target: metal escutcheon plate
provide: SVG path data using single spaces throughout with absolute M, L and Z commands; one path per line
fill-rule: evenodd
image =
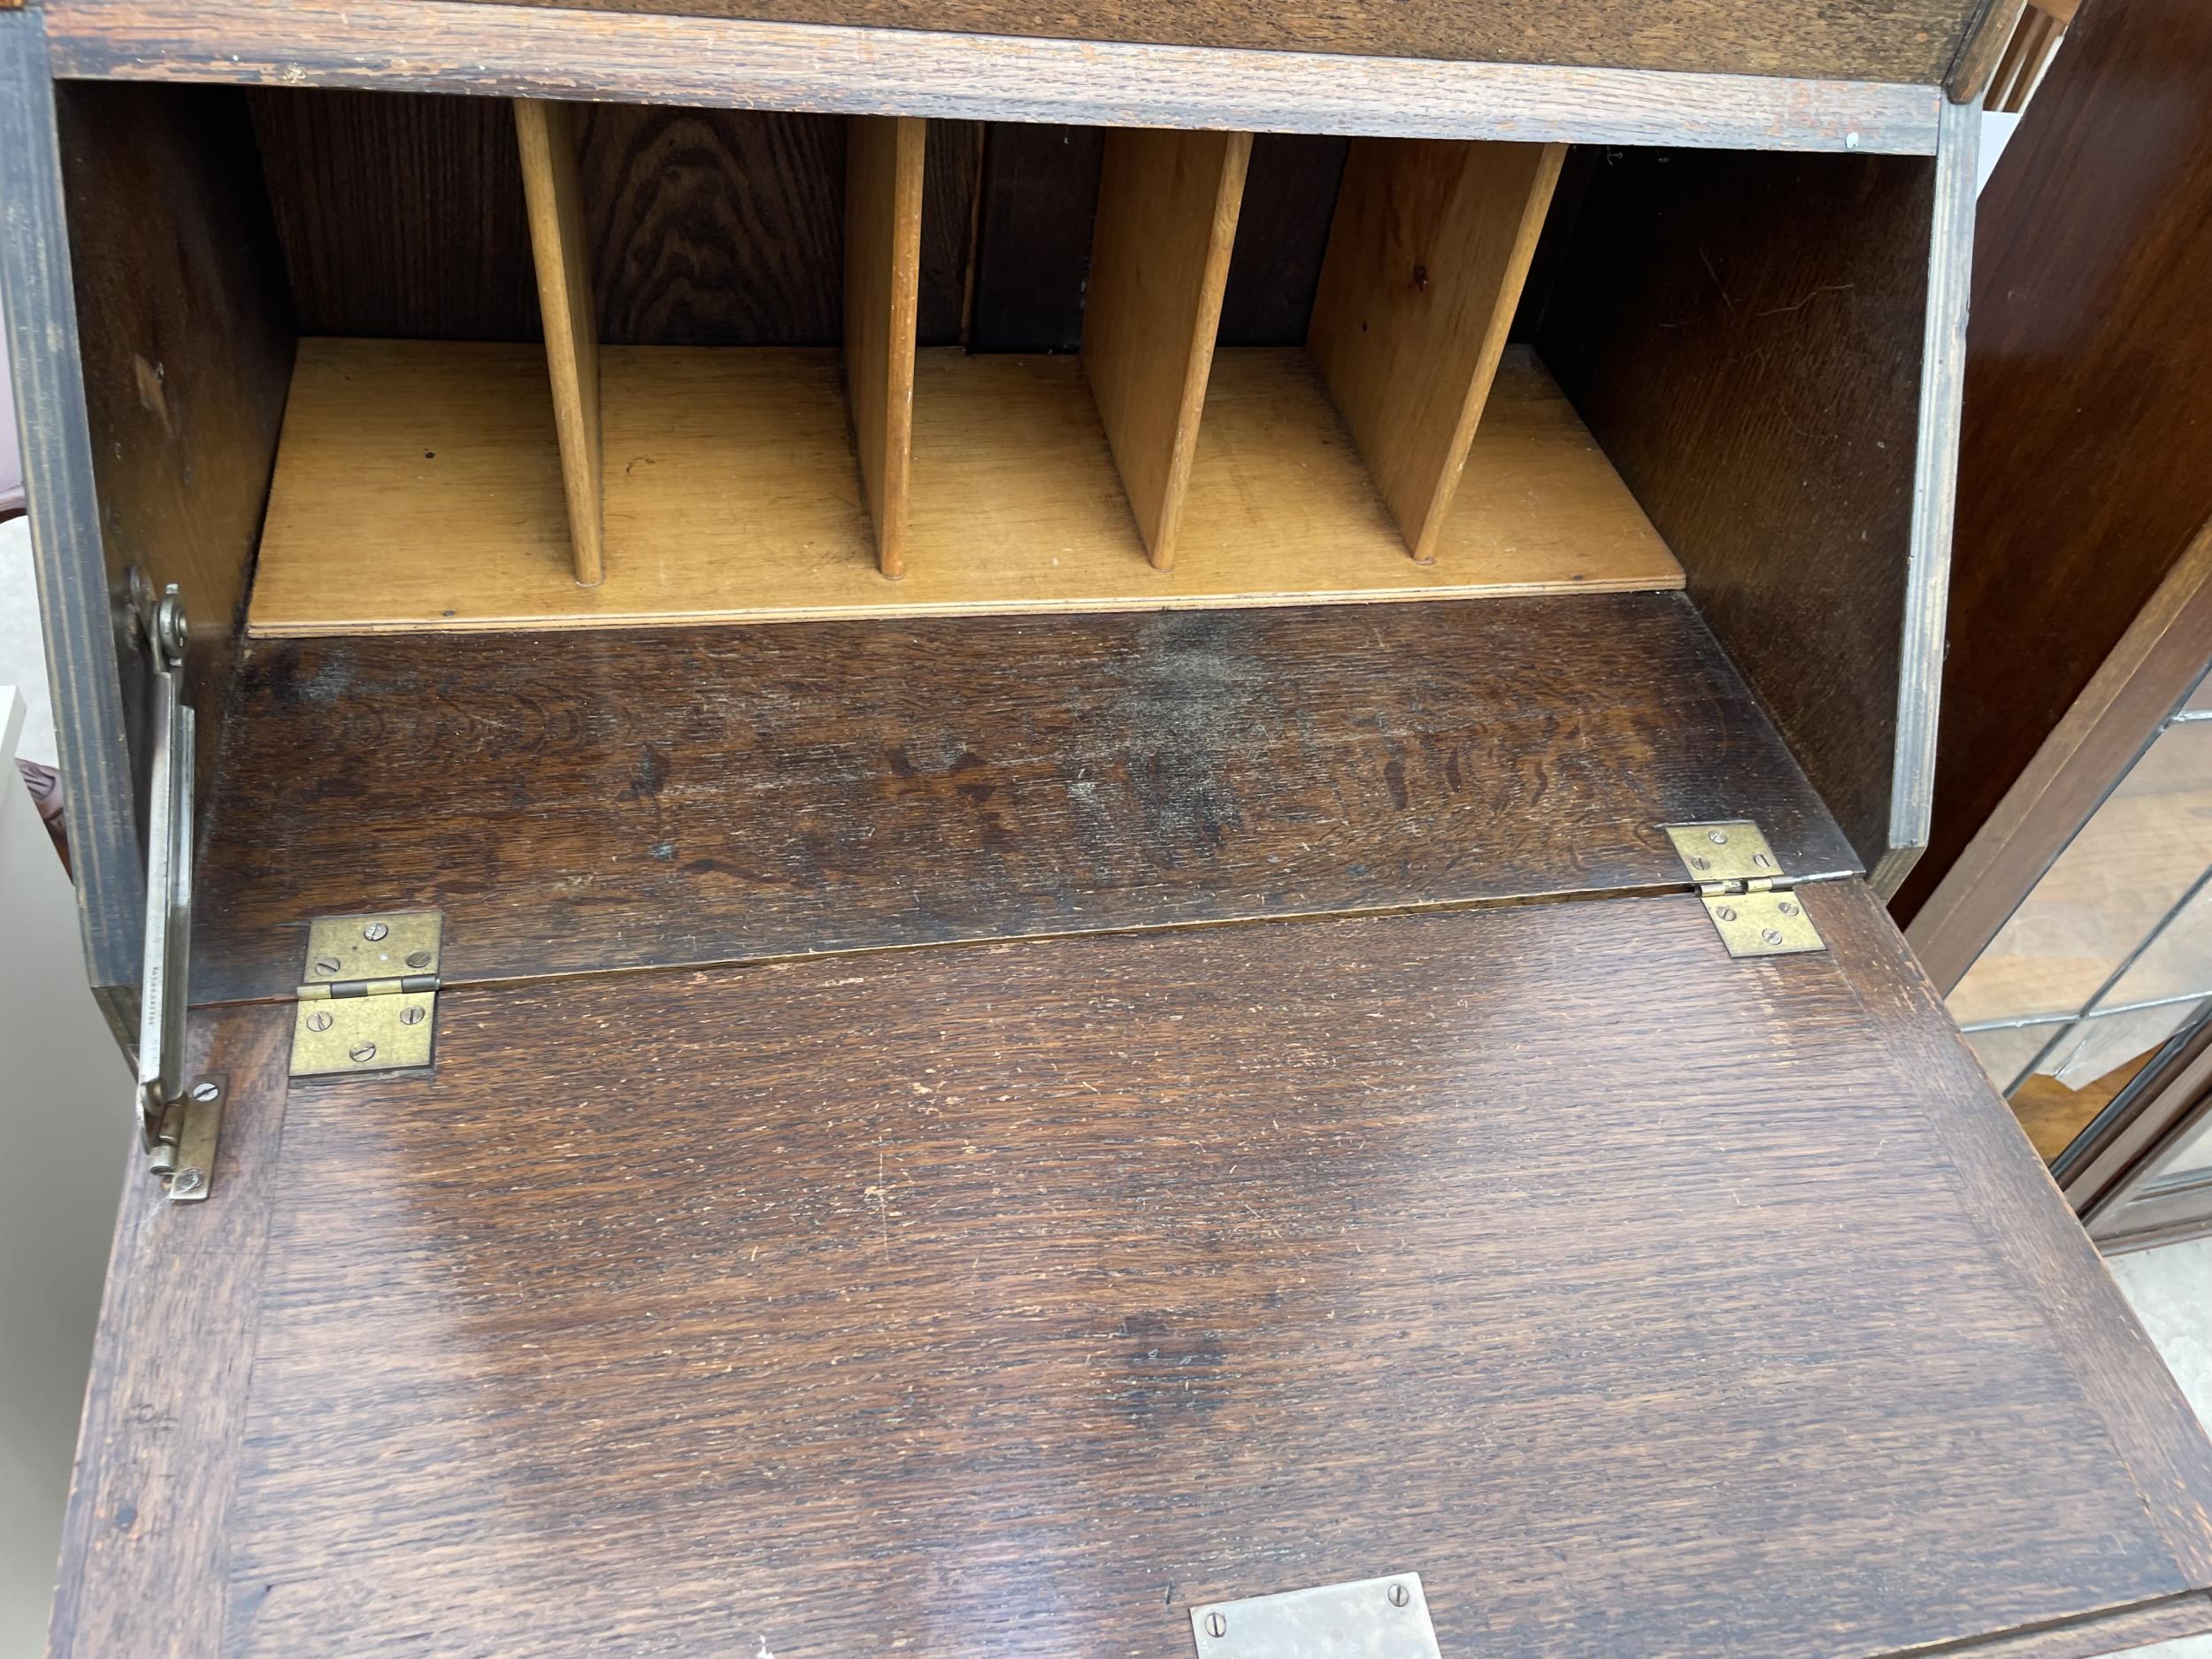
M 1419 1577 L 1414 1572 L 1194 1607 L 1191 1618 L 1199 1659 L 1441 1659 Z

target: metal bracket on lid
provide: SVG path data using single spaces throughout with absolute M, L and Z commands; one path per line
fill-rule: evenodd
M 188 1091 L 182 1082 L 191 929 L 195 785 L 195 712 L 182 699 L 182 672 L 189 632 L 180 590 L 174 583 L 139 613 L 154 675 L 155 710 L 150 772 L 145 920 L 142 965 L 135 1110 L 149 1171 L 162 1179 L 172 1202 L 203 1202 L 211 1190 L 224 1091 L 219 1082 L 204 1079 Z

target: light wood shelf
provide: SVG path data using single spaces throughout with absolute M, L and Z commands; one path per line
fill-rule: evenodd
M 577 586 L 543 353 L 537 346 L 312 338 L 301 342 L 248 619 L 258 635 L 620 626 L 1001 611 L 1130 610 L 1680 588 L 1682 571 L 1532 353 L 1508 349 L 1431 565 L 1413 561 L 1305 351 L 1226 348 L 1216 353 L 1172 571 L 1149 565 L 1079 357 L 918 354 L 906 577 L 880 576 L 837 349 L 604 348 L 601 365 L 606 580 Z

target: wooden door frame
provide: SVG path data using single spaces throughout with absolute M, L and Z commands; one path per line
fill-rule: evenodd
M 2193 690 L 2212 659 L 2212 521 L 2197 534 L 2123 638 L 1904 931 L 1939 991 L 1947 996 Z

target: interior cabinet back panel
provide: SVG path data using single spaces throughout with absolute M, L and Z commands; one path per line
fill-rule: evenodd
M 1851 869 L 1852 855 L 1700 620 L 1677 595 L 1051 618 L 964 618 L 537 636 L 420 635 L 250 643 L 203 861 L 194 988 L 205 1000 L 286 995 L 297 981 L 307 918 L 386 906 L 443 908 L 449 982 L 1351 909 L 1384 909 L 1680 884 L 1683 873 L 1658 824 L 1756 814 L 1790 872 Z

